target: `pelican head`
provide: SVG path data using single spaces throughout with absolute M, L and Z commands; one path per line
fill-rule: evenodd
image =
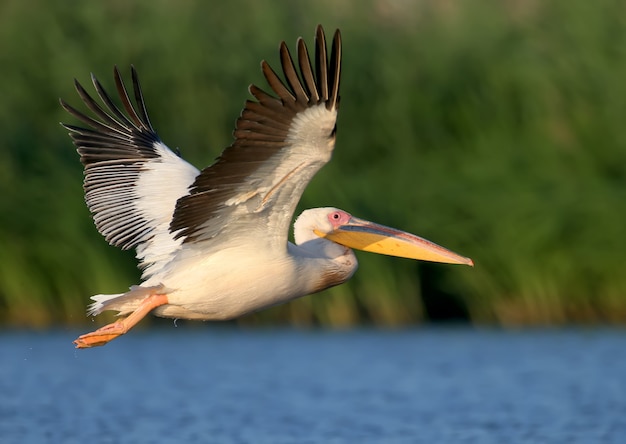
M 298 218 L 294 226 L 294 236 L 297 245 L 324 240 L 332 242 L 348 248 L 399 257 L 442 263 L 474 265 L 471 259 L 459 255 L 445 248 L 418 236 L 392 228 L 357 218 L 342 210 L 330 207 L 305 210 Z M 326 242 L 325 252 L 330 249 Z

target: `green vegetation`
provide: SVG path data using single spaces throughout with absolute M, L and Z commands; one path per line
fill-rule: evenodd
M 16 325 L 46 325 L 52 322 L 85 323 L 84 310 L 90 294 L 119 292 L 138 281 L 132 253 L 108 246 L 94 228 L 82 198 L 80 161 L 59 121 L 75 122 L 57 106 L 60 95 L 74 105 L 80 103 L 71 83 L 74 76 L 87 86 L 91 71 L 109 88 L 114 63 L 125 72 L 132 62 L 139 71 L 152 120 L 164 141 L 198 166 L 208 165 L 230 141 L 233 124 L 246 97 L 248 83 L 263 84 L 259 66 L 261 57 L 277 65 L 277 43 L 283 39 L 293 45 L 300 34 L 311 43 L 316 23 L 323 23 L 328 32 L 340 26 L 344 39 L 344 72 L 337 148 L 333 161 L 314 180 L 304 197 L 300 208 L 333 205 L 369 219 L 414 232 L 475 259 L 476 268 L 424 264 L 360 253 L 361 269 L 349 284 L 243 319 L 247 322 L 348 325 L 366 320 L 381 325 L 395 325 L 424 320 L 453 309 L 473 322 L 515 325 L 579 322 L 626 323 L 626 4 L 618 1 L 454 1 L 399 2 L 374 0 L 257 2 L 252 0 L 222 2 L 170 1 L 47 2 L 28 0 L 5 0 L 0 7 L 0 196 L 0 323 Z

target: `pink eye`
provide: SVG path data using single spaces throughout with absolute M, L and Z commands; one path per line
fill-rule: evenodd
M 337 226 L 345 224 L 350 220 L 351 216 L 347 213 L 343 211 L 335 211 L 329 214 L 328 215 L 328 219 L 331 223 L 333 226 Z

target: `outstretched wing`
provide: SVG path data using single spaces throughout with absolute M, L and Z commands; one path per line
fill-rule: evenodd
M 273 246 L 286 248 L 289 226 L 296 206 L 304 189 L 316 172 L 330 159 L 335 143 L 335 124 L 338 110 L 341 55 L 341 37 L 338 29 L 333 38 L 331 54 L 328 59 L 325 37 L 322 27 L 318 26 L 316 33 L 315 64 L 313 68 L 305 42 L 300 38 L 297 43 L 297 60 L 295 64 L 284 41 L 280 46 L 280 58 L 286 84 L 264 60 L 261 65 L 263 74 L 277 98 L 252 85 L 249 90 L 256 100 L 247 102 L 236 124 L 234 143 L 224 151 L 214 164 L 202 171 L 193 184 L 189 194 L 178 200 L 170 230 L 187 245 L 201 243 L 204 248 L 211 248 L 205 243 L 220 235 L 232 243 L 262 234 Z
M 169 229 L 177 200 L 188 192 L 189 187 L 199 173 L 197 169 L 172 152 L 159 138 L 149 120 L 136 71 L 132 67 L 132 77 L 136 107 L 132 104 L 118 69 L 114 68 L 114 76 L 117 89 L 126 115 L 117 107 L 96 78 L 92 74 L 92 82 L 105 107 L 98 104 L 76 80 L 75 84 L 78 94 L 95 117 L 90 117 L 61 100 L 62 107 L 92 129 L 66 124 L 62 125 L 69 130 L 84 167 L 84 187 L 86 202 L 98 229 L 110 244 L 126 249 L 136 248 L 137 256 L 146 277 L 156 273 L 180 247 L 182 241 L 174 237 Z

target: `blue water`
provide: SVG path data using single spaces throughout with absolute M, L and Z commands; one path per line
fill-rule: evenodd
M 506 332 L 465 328 L 419 329 L 399 331 L 356 330 L 352 331 L 245 330 L 224 328 L 172 327 L 138 330 L 101 348 L 77 351 L 71 345 L 77 331 L 23 332 L 0 332 L 0 443 L 10 443 L 440 443 L 626 443 L 626 331 L 604 329 Z

